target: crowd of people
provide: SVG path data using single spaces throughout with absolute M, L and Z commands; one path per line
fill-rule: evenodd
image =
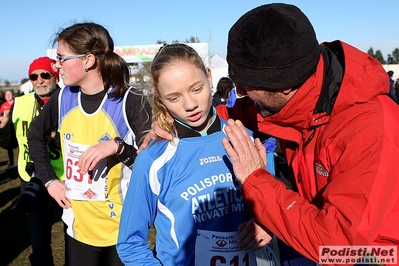
M 341 40 L 319 43 L 312 25 L 304 13 L 293 4 L 264 4 L 241 15 L 228 32 L 227 57 L 229 75 L 219 80 L 216 93 L 212 95 L 212 74 L 196 51 L 188 45 L 177 43 L 162 46 L 151 63 L 151 76 L 154 88 L 149 94 L 129 85 L 129 69 L 124 59 L 115 53 L 113 39 L 103 26 L 92 22 L 76 23 L 56 33 L 53 44 L 57 47 L 56 58 L 40 57 L 33 60 L 27 71 L 34 92 L 16 98 L 12 91 L 5 92 L 5 102 L 1 105 L 0 130 L 1 146 L 11 154 L 18 147 L 18 172 L 21 178 L 21 191 L 17 207 L 27 213 L 32 251 L 29 257 L 31 265 L 54 265 L 51 247 L 51 218 L 55 214 L 62 218 L 65 229 L 65 265 L 258 265 L 279 266 L 324 264 L 320 250 L 324 247 L 381 247 L 398 252 L 399 243 L 399 175 L 395 161 L 399 154 L 399 110 L 392 71 L 387 73 L 374 58 Z M 288 176 L 280 176 L 273 171 L 276 142 L 285 159 Z M 382 263 L 399 264 L 371 252 L 356 259 L 374 258 Z M 148 238 L 152 225 L 156 231 L 155 248 L 151 251 Z M 373 264 L 369 261 L 357 260 L 346 264 Z M 65 86 L 61 88 L 57 85 L 61 78 Z M 12 154 L 9 167 L 15 166 Z

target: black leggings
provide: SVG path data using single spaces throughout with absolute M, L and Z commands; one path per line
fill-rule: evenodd
M 124 266 L 120 259 L 118 255 L 116 250 L 116 246 L 98 247 L 85 244 L 76 240 L 65 233 L 65 266 Z

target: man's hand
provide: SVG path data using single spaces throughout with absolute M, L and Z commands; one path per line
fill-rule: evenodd
M 151 130 L 147 134 L 144 139 L 142 143 L 137 151 L 137 155 L 138 154 L 143 150 L 147 148 L 152 139 L 153 139 L 157 136 L 158 137 L 169 141 L 173 139 L 173 136 L 169 133 L 160 128 L 159 124 L 156 121 L 151 124 Z
M 222 141 L 225 149 L 229 156 L 232 162 L 233 168 L 234 173 L 238 181 L 242 184 L 248 176 L 256 170 L 260 168 L 265 168 L 267 163 L 265 146 L 264 147 L 259 139 L 255 139 L 255 145 L 251 138 L 248 134 L 242 123 L 238 120 L 234 121 L 232 119 L 228 119 L 228 125 L 224 128 L 229 139 L 228 141 L 225 137 Z
M 69 200 L 66 196 L 66 189 L 64 181 L 56 180 L 47 188 L 47 190 L 51 197 L 53 197 L 59 205 L 61 207 L 65 209 L 67 209 L 71 207 L 71 204 Z M 52 182 L 50 181 L 49 181 L 47 182 Z
M 252 218 L 251 220 L 247 222 L 240 225 L 238 229 L 240 233 L 237 240 L 240 245 L 241 249 L 247 250 L 253 248 L 256 250 L 260 249 L 265 246 L 272 240 L 272 233 L 265 228 L 258 224 L 256 220 Z

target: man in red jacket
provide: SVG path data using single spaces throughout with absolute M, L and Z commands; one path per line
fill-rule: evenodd
M 252 101 L 244 104 L 254 104 L 258 107 L 257 122 L 258 130 L 279 139 L 282 150 L 285 154 L 291 175 L 292 190 L 287 189 L 285 185 L 265 170 L 264 149 L 259 140 L 254 144 L 246 133 L 240 121 L 229 120 L 229 125 L 225 129 L 230 141 L 224 140 L 224 145 L 231 158 L 235 175 L 241 184 L 246 206 L 259 222 L 269 229 L 279 238 L 307 257 L 319 262 L 320 256 L 319 249 L 325 246 L 380 246 L 397 251 L 399 243 L 399 173 L 397 165 L 399 154 L 399 107 L 388 97 L 389 87 L 387 75 L 380 63 L 368 55 L 341 41 L 318 44 L 313 27 L 305 15 L 295 6 L 284 4 L 268 4 L 256 8 L 243 15 L 229 31 L 227 57 L 230 77 Z M 240 120 L 243 115 L 243 106 L 236 105 L 233 110 L 233 117 Z

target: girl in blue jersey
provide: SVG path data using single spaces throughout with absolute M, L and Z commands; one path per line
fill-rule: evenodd
M 136 159 L 122 214 L 117 249 L 119 255 L 124 265 L 257 265 L 254 249 L 243 250 L 237 242 L 239 225 L 251 219 L 246 211 L 240 189 L 232 172 L 231 164 L 222 144 L 222 138 L 227 137 L 223 130 L 227 122 L 218 118 L 212 104 L 211 87 L 212 81 L 210 69 L 206 69 L 201 59 L 194 49 L 184 44 L 165 45 L 154 58 L 151 69 L 155 90 L 149 97 L 154 119 L 162 128 L 174 136 L 171 141 L 156 138 L 147 149 L 141 152 Z M 150 227 L 154 224 L 156 231 L 156 249 L 152 252 L 147 241 Z M 253 241 L 269 236 L 260 228 L 255 228 L 257 235 Z

